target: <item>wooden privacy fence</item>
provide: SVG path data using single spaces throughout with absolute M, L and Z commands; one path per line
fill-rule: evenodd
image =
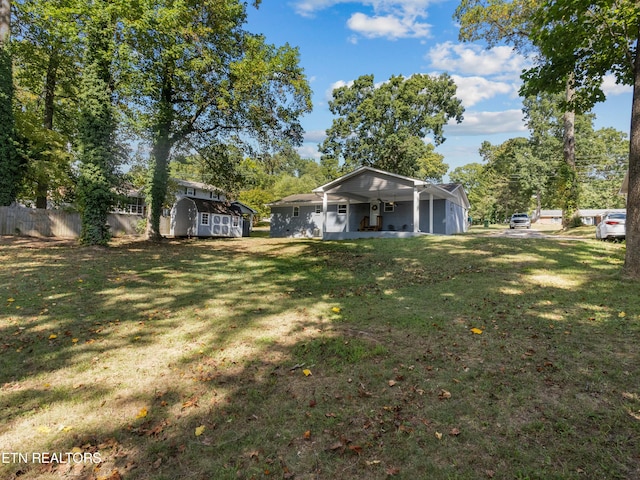
M 76 212 L 68 212 L 56 210 L 35 209 L 18 206 L 0 207 L 0 235 L 18 235 L 67 238 L 78 238 L 81 230 L 81 222 L 80 215 Z M 123 235 L 135 235 L 137 226 L 143 217 L 139 215 L 121 214 L 108 214 L 108 223 L 114 236 Z M 163 225 L 164 229 L 168 230 L 168 226 Z M 164 233 L 162 227 L 160 233 Z

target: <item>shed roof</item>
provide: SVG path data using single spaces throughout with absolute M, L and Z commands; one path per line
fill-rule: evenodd
M 241 208 L 237 205 L 230 203 L 207 199 L 203 199 L 194 197 L 184 197 L 180 201 L 187 199 L 193 202 L 200 213 L 210 213 L 224 215 L 238 216 L 242 214 Z

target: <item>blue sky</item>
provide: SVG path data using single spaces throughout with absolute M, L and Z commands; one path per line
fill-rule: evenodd
M 373 74 L 376 82 L 382 82 L 394 75 L 448 73 L 456 81 L 458 95 L 465 107 L 464 122 L 445 127 L 446 141 L 436 148 L 451 169 L 481 160 L 478 150 L 484 140 L 498 145 L 509 138 L 529 135 L 522 121 L 522 103 L 517 93 L 521 83 L 519 77 L 528 60 L 505 46 L 488 50 L 480 43 L 462 43 L 458 41 L 458 28 L 452 16 L 459 0 L 263 0 L 258 10 L 249 7 L 248 30 L 255 33 L 264 33 L 268 42 L 277 45 L 289 44 L 300 49 L 301 62 L 313 91 L 313 112 L 304 117 L 305 141 L 299 152 L 304 158 L 319 158 L 318 147 L 334 118 L 328 107 L 332 89 L 350 82 L 362 75 Z M 619 86 L 612 80 L 607 80 L 604 85 L 608 100 L 595 108 L 596 128 L 611 127 L 629 133 L 632 88 Z

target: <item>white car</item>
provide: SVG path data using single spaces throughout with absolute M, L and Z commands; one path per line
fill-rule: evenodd
M 603 217 L 601 221 L 596 227 L 596 239 L 605 240 L 611 239 L 622 240 L 626 237 L 626 212 L 613 212 L 611 213 L 606 213 Z
M 519 227 L 523 227 L 529 229 L 531 228 L 531 221 L 529 215 L 526 213 L 514 213 L 511 217 L 509 224 L 511 229 Z

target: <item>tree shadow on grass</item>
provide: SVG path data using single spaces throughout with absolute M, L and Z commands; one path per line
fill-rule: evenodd
M 638 422 L 630 422 L 627 410 L 640 410 L 631 387 L 639 380 L 633 368 L 639 358 L 631 338 L 638 333 L 638 299 L 619 290 L 624 284 L 616 276 L 620 252 L 591 243 L 578 246 L 542 240 L 464 239 L 453 241 L 431 238 L 353 242 L 175 242 L 159 246 L 116 247 L 105 254 L 30 256 L 16 271 L 29 274 L 26 282 L 15 281 L 14 303 L 38 281 L 69 304 L 54 307 L 46 297 L 30 310 L 3 316 L 2 341 L 12 345 L 4 350 L 2 405 L 13 408 L 6 431 L 56 426 L 56 419 L 71 408 L 88 419 L 71 431 L 20 439 L 15 448 L 99 451 L 103 464 L 75 466 L 78 478 L 244 478 L 386 478 L 390 475 L 475 478 L 488 475 L 577 478 L 581 469 L 592 476 L 634 477 L 637 473 Z M 69 472 L 69 465 L 7 465 L 9 475 L 21 471 L 24 478 L 57 478 Z M 34 385 L 59 379 L 59 393 L 51 396 Z M 89 327 L 84 344 L 72 343 L 76 330 Z M 31 402 L 32 419 L 15 409 L 21 401 Z M 57 281 L 47 276 L 52 264 L 67 274 Z M 66 374 L 72 382 L 88 381 L 76 394 L 64 379 Z M 31 352 L 17 339 L 29 335 Z M 10 364 L 27 361 L 25 371 Z M 623 322 L 623 306 L 627 314 L 635 320 Z M 46 403 L 48 416 L 36 411 Z M 484 333 L 471 334 L 474 325 Z M 85 317 L 71 317 L 79 309 Z

